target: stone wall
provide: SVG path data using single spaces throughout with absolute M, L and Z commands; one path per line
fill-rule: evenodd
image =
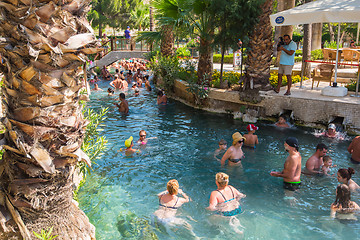
M 207 111 L 233 114 L 235 118 L 239 118 L 246 122 L 255 122 L 259 119 L 267 119 L 270 117 L 278 116 L 285 112 L 291 112 L 294 120 L 303 125 L 312 127 L 321 125 L 326 125 L 337 117 L 344 117 L 343 125 L 349 133 L 356 134 L 360 134 L 360 105 L 344 101 L 311 99 L 303 98 L 291 98 L 278 95 L 270 95 L 262 94 L 264 100 L 258 104 L 253 104 L 240 101 L 238 91 L 234 91 L 222 89 L 211 88 L 208 97 L 201 108 Z M 194 96 L 186 91 L 187 82 L 181 80 L 177 80 L 174 87 L 175 97 L 187 104 L 194 107 L 199 108 L 199 106 L 195 106 Z

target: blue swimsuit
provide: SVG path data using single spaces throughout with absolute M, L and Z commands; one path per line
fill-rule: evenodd
M 224 216 L 234 216 L 241 213 L 242 209 L 241 211 L 241 206 L 239 205 L 236 209 L 229 211 L 218 211 L 218 213 Z M 232 193 L 233 197 L 234 198 L 226 200 L 225 196 L 218 190 L 217 191 L 221 194 L 225 201 L 223 202 L 225 203 L 229 202 L 233 200 L 235 200 L 234 194 L 232 189 L 233 188 L 229 187 Z

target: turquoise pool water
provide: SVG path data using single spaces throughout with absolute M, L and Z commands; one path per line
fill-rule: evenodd
M 357 239 L 360 233 L 360 222 L 338 220 L 329 218 L 329 206 L 335 199 L 335 189 L 338 183 L 335 177 L 302 177 L 302 189 L 295 193 L 296 203 L 286 198 L 282 186 L 282 179 L 269 176 L 271 170 L 281 170 L 286 156 L 283 145 L 284 138 L 295 135 L 299 140 L 304 166 L 307 159 L 315 150 L 316 144 L 322 141 L 330 146 L 329 153 L 338 167 L 354 167 L 356 172 L 352 179 L 359 183 L 360 167 L 349 163 L 346 149 L 350 142 L 315 138 L 311 130 L 295 129 L 280 130 L 271 125 L 261 124 L 258 133 L 260 143 L 256 150 L 244 149 L 246 157 L 241 168 L 221 167 L 219 162 L 213 157 L 213 152 L 217 147 L 218 140 L 224 137 L 230 144 L 232 132 L 239 131 L 245 133 L 246 125 L 228 115 L 208 113 L 200 110 L 195 110 L 171 99 L 167 106 L 157 106 L 155 93 L 149 93 L 142 89 L 140 97 L 135 97 L 131 91 L 127 95 L 130 107 L 130 116 L 123 116 L 113 107 L 114 97 L 109 97 L 106 92 L 91 93 L 90 108 L 110 107 L 104 127 L 104 133 L 109 142 L 108 149 L 103 156 L 94 166 L 94 171 L 88 176 L 85 184 L 79 192 L 80 205 L 96 228 L 97 239 L 196 239 L 193 234 L 202 239 Z M 180 218 L 187 221 L 192 227 L 192 233 L 185 227 L 176 227 L 166 230 L 163 226 L 151 223 L 152 215 L 158 207 L 157 193 L 165 190 L 167 181 L 175 177 L 179 181 L 180 187 L 194 200 L 182 206 L 178 213 Z M 215 174 L 220 171 L 228 173 L 230 177 L 230 184 L 248 196 L 240 202 L 244 211 L 229 223 L 204 209 L 208 206 L 209 195 L 211 191 L 216 189 Z M 124 141 L 131 135 L 136 142 L 140 129 L 146 130 L 148 138 L 153 137 L 141 154 L 133 157 L 126 157 L 118 150 L 124 147 Z M 360 195 L 352 194 L 352 199 L 360 204 Z M 102 82 L 98 85 L 106 90 L 109 82 Z M 234 229 L 243 232 L 235 234 Z

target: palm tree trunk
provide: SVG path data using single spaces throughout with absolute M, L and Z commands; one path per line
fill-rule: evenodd
M 0 204 L 6 203 L 6 207 L 16 224 L 14 234 L 12 231 L 0 233 L 5 238 L 18 234 L 17 239 L 34 239 L 33 231 L 38 232 L 53 226 L 53 235 L 59 235 L 58 239 L 95 239 L 95 229 L 86 216 L 73 201 L 73 177 L 79 160 L 88 160 L 87 156 L 80 149 L 83 139 L 86 123 L 82 115 L 80 101 L 85 96 L 79 95 L 82 85 L 83 65 L 87 54 L 97 53 L 95 47 L 96 39 L 94 33 L 86 19 L 87 0 L 83 0 L 74 4 L 61 1 L 14 1 L 2 2 L 0 6 L 4 18 L 0 22 L 0 30 L 6 39 L 7 47 L 0 50 L 6 65 L 1 70 L 5 75 L 3 96 L 6 103 L 6 115 L 2 123 L 6 126 L 5 138 L 8 142 L 4 146 L 5 152 L 0 163 Z M 30 14 L 26 11 L 31 8 Z
M 200 83 L 203 79 L 209 83 L 211 80 L 211 76 L 213 69 L 213 57 L 212 46 L 211 46 L 213 41 L 211 37 L 200 37 L 199 57 L 198 66 L 198 73 L 197 71 L 198 80 Z
M 259 17 L 259 21 L 250 36 L 249 48 L 247 60 L 246 78 L 245 79 L 244 90 L 253 90 L 253 89 L 257 92 L 262 89 L 268 89 L 270 86 L 269 82 L 270 72 L 270 67 L 272 55 L 272 28 L 270 22 L 269 16 L 271 13 L 273 0 L 266 0 L 262 7 L 262 12 Z
M 172 25 L 166 25 L 162 26 L 162 36 L 160 48 L 161 48 L 161 54 L 164 56 L 170 56 L 174 54 L 174 36 L 173 29 Z

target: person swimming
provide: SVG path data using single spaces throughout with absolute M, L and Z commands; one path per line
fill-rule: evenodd
M 278 120 L 279 121 L 275 123 L 275 126 L 283 128 L 289 128 L 290 126 L 287 122 L 285 116 L 281 116 L 283 115 L 279 116 Z
M 360 207 L 353 201 L 351 201 L 351 192 L 349 186 L 345 184 L 339 184 L 336 189 L 336 198 L 335 202 L 331 204 L 331 217 L 335 217 L 341 219 L 357 220 L 356 219 L 356 217 L 352 215 L 354 214 L 353 213 L 360 210 Z
M 133 148 L 134 144 L 133 141 L 133 137 L 131 136 L 126 140 L 125 141 L 125 145 L 126 149 L 122 149 L 122 148 L 118 151 L 124 151 L 126 156 L 130 156 L 134 154 L 135 153 L 140 153 L 140 150 L 136 149 Z
M 244 142 L 244 146 L 252 148 L 256 148 L 256 144 L 258 144 L 258 136 L 254 134 L 259 128 L 253 124 L 249 124 L 247 127 L 248 134 L 244 134 L 245 141 Z
M 206 209 L 211 211 L 215 211 L 219 214 L 223 216 L 234 216 L 242 212 L 239 200 L 246 197 L 246 195 L 241 193 L 236 189 L 232 186 L 228 184 L 229 182 L 229 176 L 226 174 L 221 172 L 216 174 L 215 181 L 216 179 L 217 190 L 213 191 L 210 196 L 209 205 Z
M 219 148 L 215 150 L 214 154 L 214 158 L 220 161 L 221 159 L 218 158 L 218 156 L 224 153 L 224 151 L 225 153 L 227 148 L 227 144 L 226 140 L 222 139 L 221 139 L 218 144 L 219 146 Z
M 139 143 L 141 145 L 146 145 L 148 141 L 147 142 L 146 136 L 146 132 L 145 130 L 141 130 L 139 133 L 139 140 L 136 142 Z

